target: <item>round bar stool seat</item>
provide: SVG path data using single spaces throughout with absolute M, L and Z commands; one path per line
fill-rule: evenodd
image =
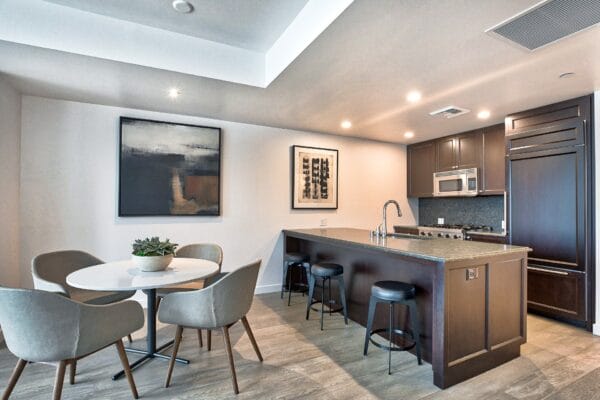
M 308 262 L 310 258 L 307 254 L 296 252 L 286 252 L 284 256 L 284 261 L 288 262 L 289 263 L 301 263 Z
M 421 354 L 421 348 L 419 328 L 420 324 L 416 304 L 416 286 L 407 283 L 396 281 L 380 281 L 373 284 L 370 297 L 367 326 L 366 329 L 363 355 L 367 355 L 369 342 L 378 347 L 388 351 L 388 374 L 391 374 L 391 355 L 392 351 L 405 351 L 416 347 L 416 353 L 418 364 L 422 365 Z M 388 327 L 373 330 L 373 321 L 377 303 L 385 303 L 389 304 L 389 318 Z M 399 329 L 394 326 L 394 304 L 404 305 L 408 308 L 410 319 L 410 325 L 411 329 Z M 389 345 L 377 343 L 372 337 L 373 334 L 387 332 L 389 339 Z M 400 337 L 405 345 L 401 346 L 394 343 L 396 335 Z
M 325 298 L 325 289 L 326 283 L 329 283 L 329 290 L 327 302 L 329 309 L 329 313 L 343 311 L 345 323 L 348 326 L 347 308 L 345 294 L 345 287 L 343 277 L 344 270 L 342 265 L 328 262 L 320 262 L 312 265 L 310 269 L 309 280 L 309 290 L 306 313 L 306 320 L 308 320 L 311 307 L 314 303 L 321 303 L 320 312 L 320 318 L 321 330 L 323 330 L 323 321 Z M 331 279 L 337 280 L 338 284 L 338 289 L 342 307 L 338 309 L 331 309 L 334 303 L 331 299 Z M 321 297 L 320 301 L 313 301 L 314 292 L 317 278 L 321 280 Z
M 311 269 L 311 273 L 317 276 L 322 277 L 331 277 L 343 274 L 343 266 L 333 263 L 317 263 L 312 265 Z
M 371 295 L 383 300 L 399 302 L 415 298 L 416 290 L 415 286 L 407 283 L 396 281 L 379 281 L 372 286 Z
M 308 272 L 310 268 L 310 256 L 307 254 L 299 252 L 287 252 L 284 254 L 283 265 L 283 277 L 280 297 L 283 299 L 283 294 L 286 289 L 288 292 L 288 307 L 291 303 L 291 295 L 292 291 L 298 291 L 298 287 L 304 296 L 304 291 L 307 291 L 308 281 Z M 302 282 L 298 283 L 292 283 L 292 275 L 290 271 L 296 267 L 301 267 L 301 272 Z M 303 283 L 305 278 L 307 283 Z

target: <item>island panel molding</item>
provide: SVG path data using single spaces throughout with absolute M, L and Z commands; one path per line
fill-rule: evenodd
M 293 153 L 292 194 L 292 209 L 338 209 L 338 150 L 292 145 Z
M 221 128 L 121 117 L 120 122 L 119 204 L 118 209 L 118 216 L 219 216 L 220 210 Z

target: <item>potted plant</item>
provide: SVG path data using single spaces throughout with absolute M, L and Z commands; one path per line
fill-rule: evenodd
M 132 244 L 133 249 L 132 258 L 134 263 L 141 271 L 152 272 L 165 270 L 173 259 L 178 244 L 172 243 L 167 239 L 164 241 L 160 241 L 159 237 L 153 237 L 142 240 L 138 239 Z

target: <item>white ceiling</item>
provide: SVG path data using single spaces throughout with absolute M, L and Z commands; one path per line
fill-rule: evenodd
M 180 14 L 174 10 L 169 0 L 46 0 L 45 1 L 89 12 L 200 38 L 250 50 L 265 52 L 271 47 L 306 4 L 308 0 L 190 0 L 195 12 L 188 14 Z
M 424 0 L 356 0 L 322 33 L 265 89 L 165 70 L 14 43 L 0 40 L 0 70 L 18 89 L 28 94 L 87 102 L 201 116 L 271 126 L 362 137 L 400 143 L 411 143 L 500 122 L 506 114 L 590 93 L 600 88 L 600 27 L 595 27 L 534 52 L 529 52 L 483 33 L 486 29 L 535 4 L 538 0 L 490 0 L 486 1 Z M 472 109 L 471 113 L 449 120 L 431 117 L 427 114 L 448 104 Z M 408 104 L 405 99 L 407 92 L 418 88 L 424 95 L 418 104 Z M 166 97 L 166 89 L 174 86 L 181 89 L 182 95 L 174 101 Z M 486 108 L 493 114 L 488 121 L 477 120 L 477 111 Z M 340 128 L 340 120 L 348 118 L 354 125 L 347 131 Z M 558 79 L 559 74 L 567 71 L 577 73 L 571 79 Z M 415 132 L 415 137 L 409 141 L 402 136 L 407 129 Z

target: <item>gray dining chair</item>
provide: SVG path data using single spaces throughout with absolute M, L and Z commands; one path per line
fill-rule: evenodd
M 143 327 L 144 321 L 143 310 L 137 302 L 129 301 L 108 305 L 86 305 L 55 293 L 37 290 L 0 287 L 0 325 L 8 348 L 19 359 L 2 397 L 3 400 L 9 398 L 23 370 L 28 362 L 58 362 L 53 395 L 53 400 L 60 400 L 66 367 L 70 365 L 70 383 L 74 384 L 76 361 L 111 345 L 116 345 L 120 359 L 126 374 L 133 397 L 137 400 L 138 394 L 121 338 Z
M 213 330 L 218 329 L 222 330 L 226 351 L 228 356 L 234 392 L 239 393 L 229 332 L 229 328 L 237 322 L 241 320 L 259 360 L 264 361 L 246 317 L 252 303 L 261 261 L 257 261 L 233 271 L 209 287 L 194 291 L 173 293 L 166 296 L 159 309 L 158 318 L 161 322 L 175 325 L 177 326 L 173 351 L 168 369 L 165 387 L 170 385 L 175 360 L 180 344 L 184 327 Z
M 102 264 L 105 262 L 90 254 L 77 250 L 65 250 L 41 254 L 33 258 L 32 263 L 32 271 L 33 281 L 35 289 L 58 293 L 77 301 L 87 304 L 94 305 L 103 305 L 115 303 L 132 297 L 136 291 L 95 291 L 76 288 L 68 285 L 66 279 L 69 274 L 75 271 L 94 265 Z M 132 343 L 132 337 L 128 335 L 128 341 Z
M 205 243 L 200 243 L 196 244 L 191 244 L 183 246 L 176 251 L 176 257 L 192 258 L 208 260 L 217 263 L 219 267 L 218 273 L 204 280 L 200 287 L 182 286 L 173 286 L 156 289 L 157 301 L 157 310 L 162 299 L 167 295 L 171 293 L 197 290 L 209 286 L 227 274 L 226 272 L 221 272 L 221 268 L 223 259 L 223 252 L 221 247 L 217 244 Z M 207 350 L 210 351 L 212 346 L 212 335 L 210 329 L 207 332 Z M 197 332 L 199 347 L 203 347 L 202 330 L 198 328 Z

